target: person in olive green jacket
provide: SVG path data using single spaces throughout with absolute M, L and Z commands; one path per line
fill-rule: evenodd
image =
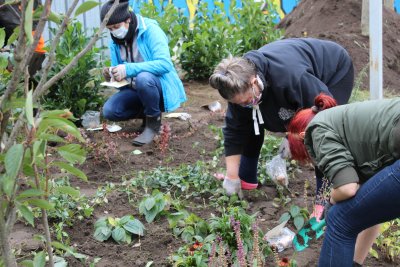
M 394 99 L 369 101 L 334 107 L 336 103 L 334 99 L 326 95 L 318 95 L 315 100 L 315 104 L 312 108 L 299 111 L 290 122 L 288 129 L 288 137 L 292 158 L 302 161 L 313 161 L 316 165 L 332 183 L 329 207 L 325 208 L 325 217 L 327 225 L 326 232 L 319 260 L 319 266 L 323 267 L 336 266 L 361 266 L 379 231 L 379 224 L 400 217 L 400 99 Z

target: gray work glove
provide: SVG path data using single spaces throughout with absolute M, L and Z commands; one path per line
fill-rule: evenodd
M 111 78 L 110 72 L 110 68 L 108 67 L 104 67 L 102 71 L 102 74 L 104 78 L 107 82 L 110 82 Z
M 282 139 L 282 141 L 278 150 L 278 154 L 281 155 L 282 158 L 286 159 L 291 157 L 291 155 L 289 143 L 287 137 L 286 137 Z
M 223 182 L 223 187 L 228 195 L 230 196 L 234 194 L 238 194 L 240 198 L 241 196 L 242 198 L 241 184 L 241 180 L 239 179 L 230 179 L 226 177 L 225 178 Z

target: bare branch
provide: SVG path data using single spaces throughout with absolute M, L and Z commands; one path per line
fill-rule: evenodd
M 4 261 L 6 266 L 15 267 L 17 266 L 14 254 L 10 245 L 10 243 L 8 239 L 9 237 L 9 225 L 7 221 L 5 219 L 5 214 L 3 213 L 3 209 L 0 209 L 0 238 L 1 246 L 0 246 Z M 0 199 L 0 203 L 2 207 L 3 205 L 3 201 L 5 201 L 1 198 Z
M 43 32 L 44 28 L 49 16 L 51 8 L 52 0 L 46 0 L 45 5 L 44 3 L 44 8 L 39 21 L 35 29 L 35 33 L 33 39 L 34 40 L 27 50 L 25 51 L 23 64 L 27 64 L 29 63 L 36 48 L 40 38 Z
M 86 54 L 93 46 L 100 36 L 107 24 L 109 19 L 119 3 L 119 0 L 116 0 L 111 7 L 100 26 L 100 27 L 84 49 L 66 66 L 59 73 L 53 77 L 39 88 L 39 85 L 36 89 L 33 95 L 33 102 L 36 102 L 39 97 L 46 93 L 48 89 L 60 79 L 69 71 L 76 65 L 80 58 Z M 15 124 L 9 137 L 5 145 L 4 151 L 8 150 L 16 139 L 17 134 L 19 133 L 23 124 L 24 112 L 22 112 L 19 117 Z
M 99 29 L 98 30 L 83 50 L 77 54 L 71 62 L 66 66 L 57 74 L 54 76 L 43 85 L 43 87 L 38 85 L 33 95 L 33 101 L 35 101 L 42 95 L 54 84 L 73 68 L 78 62 L 80 58 L 84 56 L 93 46 L 99 38 L 104 29 L 105 28 L 110 17 L 119 3 L 119 0 L 116 0 L 106 15 Z
M 59 28 L 56 35 L 52 41 L 51 45 L 51 49 L 49 53 L 47 62 L 43 68 L 42 69 L 41 78 L 38 85 L 37 84 L 36 90 L 40 90 L 45 83 L 46 83 L 48 75 L 48 73 L 55 59 L 55 53 L 56 49 L 61 37 L 64 33 L 67 27 L 70 17 L 72 13 L 79 1 L 80 0 L 74 0 L 74 1 L 67 11 L 62 22 L 62 23 Z
M 35 49 L 38 43 L 42 33 L 50 11 L 52 0 L 46 0 L 42 14 L 38 24 L 35 31 L 34 40 L 27 50 L 26 47 L 26 39 L 24 30 L 22 28 L 25 22 L 25 12 L 27 1 L 23 0 L 21 3 L 21 13 L 20 30 L 17 45 L 14 51 L 14 59 L 16 63 L 13 72 L 12 78 L 8 85 L 6 90 L 0 103 L 0 110 L 4 110 L 5 104 L 9 99 L 9 98 L 15 91 L 24 71 L 24 70 L 29 63 L 31 59 Z
M 13 71 L 12 77 L 10 81 L 7 86 L 7 88 L 4 93 L 0 103 L 0 110 L 4 112 L 5 103 L 9 100 L 11 96 L 15 91 L 17 87 L 23 72 L 24 66 L 20 66 L 23 59 L 22 55 L 25 50 L 26 45 L 25 42 L 26 38 L 23 30 L 21 29 L 19 33 L 17 45 L 14 51 L 14 57 L 15 65 Z M 22 14 L 21 17 L 21 24 L 19 25 L 24 25 L 25 19 L 25 14 L 26 0 L 22 0 L 21 3 Z

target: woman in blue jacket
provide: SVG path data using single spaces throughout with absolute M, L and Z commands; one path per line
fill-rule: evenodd
M 129 11 L 128 0 L 121 0 L 119 4 L 107 22 L 107 26 L 111 35 L 111 40 L 109 44 L 112 68 L 104 68 L 103 73 L 107 81 L 112 79 L 116 81 L 128 80 L 129 84 L 107 100 L 103 108 L 103 116 L 107 119 L 113 121 L 119 121 L 143 117 L 145 118 L 145 127 L 143 132 L 133 140 L 133 144 L 139 146 L 150 143 L 161 127 L 161 113 L 172 111 L 179 107 L 181 103 L 186 101 L 185 91 L 172 62 L 170 56 L 167 37 L 155 20 L 146 18 Z M 114 2 L 110 0 L 101 7 L 101 21 L 103 21 Z

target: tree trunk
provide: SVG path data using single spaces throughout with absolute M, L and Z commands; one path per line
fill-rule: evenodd
M 361 34 L 364 36 L 369 36 L 369 0 L 362 0 L 362 8 L 361 25 Z
M 48 223 L 48 219 L 46 210 L 42 209 L 42 222 L 44 227 L 46 242 L 46 246 L 49 258 L 49 265 L 50 267 L 54 267 L 54 261 L 52 249 L 51 242 L 51 237 Z
M 9 228 L 6 223 L 4 219 L 4 214 L 0 210 L 0 237 L 1 247 L 0 249 L 2 257 L 4 261 L 5 266 L 10 267 L 17 267 L 16 259 L 15 259 L 9 240 Z

